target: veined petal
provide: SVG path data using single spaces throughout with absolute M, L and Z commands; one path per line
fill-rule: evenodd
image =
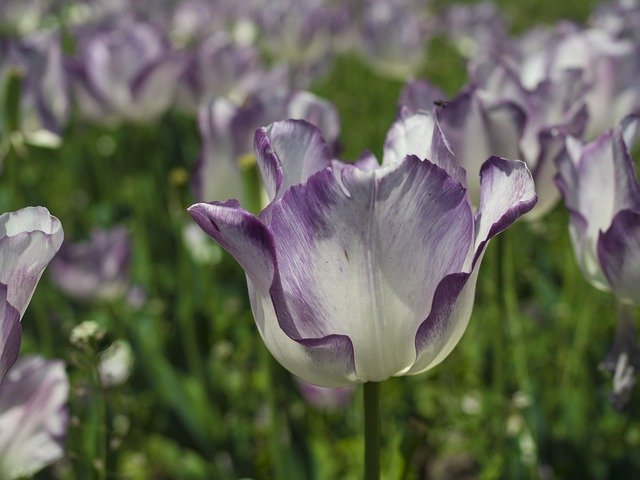
M 495 156 L 488 159 L 483 165 L 480 171 L 481 187 L 480 203 L 476 217 L 474 251 L 472 268 L 479 259 L 488 241 L 493 237 L 507 228 L 521 216 L 530 211 L 537 204 L 537 197 L 534 183 L 531 173 L 524 162 L 517 160 L 506 160 Z
M 27 207 L 17 211 L 0 215 L 0 282 L 8 286 L 7 298 L 9 303 L 17 309 L 22 317 L 32 296 L 36 286 L 45 268 L 59 249 L 63 239 L 63 229 L 58 219 L 50 214 L 46 208 L 40 207 Z
M 282 366 L 292 373 L 314 384 L 326 387 L 339 387 L 359 382 L 355 371 L 354 352 L 353 345 L 349 337 L 345 335 L 330 334 L 323 337 L 311 339 L 302 339 L 296 330 L 295 326 L 291 325 L 290 316 L 281 320 L 274 310 L 273 291 L 278 292 L 279 288 L 278 284 L 271 292 L 259 291 L 248 278 L 248 288 L 252 311 L 262 338 L 270 352 Z
M 4 478 L 12 478 L 29 477 L 42 468 L 63 456 L 68 419 L 68 413 L 65 405 L 68 399 L 69 385 L 63 362 L 46 360 L 40 357 L 22 357 L 9 372 L 0 386 L 0 475 Z
M 620 211 L 614 218 L 610 228 L 605 232 L 600 233 L 597 246 L 598 252 L 598 257 L 604 273 L 614 293 L 622 300 L 640 306 L 640 213 L 625 209 Z
M 15 362 L 18 357 L 21 343 L 21 326 L 19 313 L 7 300 L 7 286 L 0 282 L 0 385 L 6 373 Z
M 460 167 L 435 117 L 431 112 L 423 111 L 413 113 L 408 109 L 403 109 L 399 118 L 390 129 L 385 140 L 383 158 L 383 165 L 401 162 L 408 155 L 414 155 L 423 160 L 427 159 L 444 170 L 461 185 L 466 186 L 466 175 L 464 169 Z
M 413 339 L 419 325 L 428 311 L 438 282 L 446 275 L 460 270 L 472 242 L 472 215 L 464 187 L 449 177 L 441 168 L 415 157 L 407 157 L 403 162 L 371 171 L 364 171 L 352 166 L 343 167 L 341 185 L 330 170 L 322 171 L 310 178 L 307 184 L 290 188 L 280 201 L 273 203 L 270 226 L 277 253 L 280 289 L 275 282 L 271 294 L 278 319 L 287 334 L 302 343 L 335 335 L 347 337 L 352 341 L 358 381 L 378 381 L 407 370 L 414 361 Z
M 466 263 L 464 271 L 447 275 L 436 288 L 429 316 L 421 324 L 415 337 L 416 362 L 406 374 L 416 374 L 432 368 L 446 358 L 459 341 L 465 331 L 472 312 L 477 276 L 486 245 L 491 238 L 504 230 L 518 218 L 532 209 L 537 201 L 532 177 L 524 162 L 504 160 L 493 156 L 483 164 L 480 174 L 482 188 L 479 207 L 475 224 L 475 242 Z
M 472 313 L 476 282 L 479 268 L 475 268 L 471 273 L 461 272 L 448 275 L 440 283 L 435 291 L 430 314 L 420 326 L 415 337 L 415 344 L 416 360 L 410 369 L 404 374 L 411 375 L 421 373 L 435 366 L 447 357 L 460 340 L 467 326 Z
M 304 182 L 313 174 L 330 165 L 331 155 L 323 138 L 318 128 L 302 120 L 288 120 L 274 123 L 268 127 L 258 129 L 255 134 L 254 144 L 265 187 L 272 202 L 281 197 L 283 192 L 291 186 Z
M 256 217 L 241 207 L 237 201 L 231 200 L 225 202 L 199 203 L 191 206 L 188 211 L 201 228 L 231 254 L 239 263 L 252 281 L 260 291 L 266 291 L 270 288 L 275 272 L 275 254 L 272 237 L 266 226 Z

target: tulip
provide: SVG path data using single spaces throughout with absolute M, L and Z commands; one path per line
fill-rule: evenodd
M 80 300 L 112 300 L 125 294 L 129 286 L 129 275 L 131 256 L 131 241 L 129 233 L 125 227 L 120 226 L 109 230 L 95 230 L 88 241 L 64 244 L 50 266 L 51 277 L 61 290 L 71 297 Z
M 36 286 L 45 268 L 60 247 L 63 237 L 62 227 L 58 219 L 50 215 L 47 209 L 42 207 L 27 207 L 15 212 L 7 213 L 0 216 L 0 382 L 17 358 L 21 341 L 21 330 L 20 321 L 34 292 Z
M 508 42 L 508 31 L 506 19 L 500 10 L 495 4 L 483 1 L 478 3 L 468 4 L 454 4 L 445 11 L 438 26 L 442 34 L 449 37 L 462 55 L 469 58 L 481 52 L 485 54 L 493 54 L 500 51 Z
M 424 63 L 426 46 L 435 27 L 430 24 L 428 15 L 423 6 L 403 0 L 363 1 L 364 9 L 362 13 L 362 30 L 361 39 L 364 58 L 371 63 L 374 68 L 383 74 L 402 79 L 416 73 Z
M 73 67 L 76 97 L 83 114 L 92 120 L 104 123 L 112 123 L 124 120 L 141 122 L 154 120 L 166 111 L 173 101 L 178 79 L 182 69 L 181 62 L 157 30 L 146 24 L 123 21 L 119 24 L 107 29 L 80 36 L 79 41 L 80 51 Z
M 299 1 L 293 0 L 271 0 L 267 8 L 255 7 L 251 15 L 260 31 L 259 43 L 272 57 L 283 63 L 290 69 L 292 77 L 292 85 L 298 88 L 304 88 L 315 78 L 325 70 L 332 55 L 337 37 L 343 32 L 345 20 L 345 10 L 323 0 Z
M 63 457 L 68 418 L 66 405 L 69 391 L 69 383 L 62 360 L 49 361 L 36 356 L 24 356 L 14 365 L 0 385 L 0 476 L 4 479 L 30 477 L 44 467 Z
M 178 92 L 178 101 L 185 106 L 196 105 L 210 98 L 217 97 L 224 97 L 241 104 L 250 96 L 256 92 L 280 88 L 287 83 L 286 70 L 279 68 L 268 71 L 264 66 L 257 49 L 252 46 L 238 44 L 226 33 L 220 32 L 199 44 L 194 54 L 190 55 L 181 82 L 181 88 Z
M 485 158 L 492 155 L 524 160 L 530 168 L 535 180 L 539 203 L 527 218 L 533 220 L 540 218 L 555 206 L 560 196 L 553 181 L 556 171 L 555 160 L 562 152 L 566 135 L 582 135 L 587 121 L 586 107 L 582 98 L 583 86 L 578 72 L 568 71 L 557 81 L 545 80 L 533 90 L 526 89 L 512 69 L 503 64 L 484 62 L 474 74 L 474 81 L 449 102 L 437 103 L 436 112 L 441 127 L 460 163 L 467 170 L 469 190 L 475 203 L 479 199 L 480 189 L 478 172 Z M 437 90 L 428 88 L 423 81 L 419 84 L 412 82 L 405 87 L 405 92 L 423 92 L 404 96 L 408 101 L 409 113 L 400 113 L 405 116 L 418 110 L 432 110 Z
M 0 46 L 0 84 L 4 84 L 9 75 L 17 73 L 20 84 L 20 98 L 17 102 L 18 108 L 16 113 L 18 125 L 7 125 L 19 129 L 26 142 L 45 147 L 58 147 L 61 141 L 60 135 L 69 115 L 70 105 L 66 74 L 63 67 L 62 50 L 59 35 L 42 32 L 19 40 L 9 41 Z
M 608 31 L 600 29 L 583 29 L 566 22 L 558 25 L 555 29 L 542 32 L 537 29 L 505 49 L 500 61 L 511 65 L 517 73 L 519 80 L 527 90 L 535 90 L 543 81 L 563 82 L 571 72 L 578 73 L 586 87 L 583 96 L 588 109 L 589 117 L 585 133 L 587 138 L 592 139 L 627 115 L 636 110 L 640 105 L 640 90 L 636 81 L 640 67 L 639 45 L 635 41 L 625 38 L 617 38 Z M 483 63 L 485 59 L 481 59 L 478 63 Z
M 245 269 L 253 313 L 261 336 L 274 357 L 294 375 L 319 386 L 336 387 L 365 382 L 378 382 L 393 376 L 417 374 L 434 367 L 450 353 L 463 334 L 471 314 L 478 270 L 487 242 L 535 205 L 536 199 L 532 178 L 524 163 L 492 157 L 481 167 L 481 199 L 476 214 L 469 200 L 464 175 L 440 133 L 435 131 L 433 145 L 426 148 L 432 158 L 413 155 L 408 142 L 389 142 L 382 167 L 370 159 L 353 166 L 333 159 L 317 128 L 303 121 L 284 121 L 256 131 L 255 146 L 261 172 L 271 203 L 256 217 L 241 207 L 237 201 L 198 203 L 188 210 L 203 230 L 225 248 Z
M 614 128 L 606 131 L 594 141 L 585 145 L 579 139 L 568 138 L 566 154 L 558 159 L 558 174 L 556 180 L 570 215 L 569 231 L 578 263 L 586 279 L 597 288 L 612 291 L 622 303 L 640 305 L 640 187 L 629 151 L 638 130 L 640 116 L 632 115 L 624 119 Z
M 253 132 L 261 125 L 288 118 L 294 118 L 306 120 L 320 127 L 325 137 L 330 143 L 335 144 L 339 133 L 339 119 L 335 107 L 328 102 L 308 92 L 297 91 L 257 96 L 253 96 L 243 105 L 239 107 L 224 99 L 215 99 L 203 105 L 200 110 L 199 123 L 203 144 L 193 180 L 194 193 L 199 200 L 208 201 L 217 199 L 238 198 L 244 203 L 248 201 L 250 194 L 246 189 L 243 181 L 240 160 L 252 151 Z

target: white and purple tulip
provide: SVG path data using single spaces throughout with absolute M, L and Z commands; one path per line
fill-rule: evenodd
M 239 107 L 225 99 L 214 99 L 202 105 L 199 116 L 199 124 L 202 141 L 202 147 L 195 171 L 192 183 L 195 195 L 200 201 L 209 201 L 218 199 L 237 198 L 244 204 L 247 200 L 239 159 L 252 152 L 253 134 L 259 126 L 287 118 L 302 119 L 318 126 L 329 143 L 335 146 L 340 129 L 339 117 L 335 108 L 331 103 L 305 91 L 283 92 L 259 96 L 254 95 L 243 105 Z
M 44 147 L 55 147 L 60 145 L 60 135 L 67 121 L 70 110 L 70 104 L 67 77 L 63 64 L 62 49 L 58 33 L 40 32 L 24 38 L 0 41 L 0 84 L 8 71 L 16 68 L 22 75 L 19 108 L 19 128 L 26 142 Z
M 424 65 L 426 48 L 431 36 L 435 33 L 435 27 L 431 22 L 425 7 L 417 2 L 402 0 L 369 0 L 362 3 L 362 31 L 359 36 L 361 43 L 361 50 L 366 60 L 380 73 L 403 80 L 414 74 Z
M 66 405 L 69 392 L 69 381 L 62 361 L 33 356 L 24 356 L 19 359 L 0 384 L 0 478 L 11 479 L 30 477 L 43 468 L 63 457 L 68 421 L 68 413 Z
M 524 163 L 492 157 L 483 165 L 480 203 L 476 214 L 468 198 L 465 179 L 446 143 L 434 132 L 435 144 L 423 149 L 432 156 L 419 158 L 412 149 L 398 142 L 380 167 L 370 153 L 354 166 L 333 159 L 318 129 L 303 121 L 283 121 L 258 130 L 254 138 L 258 161 L 271 203 L 256 218 L 234 201 L 195 204 L 188 210 L 202 229 L 231 253 L 246 271 L 250 298 L 257 327 L 271 353 L 286 369 L 308 382 L 321 386 L 336 387 L 420 373 L 440 363 L 460 340 L 471 314 L 479 265 L 488 241 L 533 207 L 537 203 L 532 177 Z
M 61 290 L 71 297 L 82 301 L 100 300 L 109 301 L 124 295 L 129 287 L 130 283 L 129 277 L 131 257 L 131 239 L 128 231 L 125 227 L 121 226 L 108 230 L 96 230 L 92 232 L 89 240 L 81 242 L 63 244 L 58 255 L 52 261 L 50 267 L 51 278 Z
M 636 177 L 634 165 L 629 153 L 639 128 L 640 116 L 634 115 L 624 118 L 618 126 L 605 132 L 592 142 L 585 145 L 575 138 L 567 139 L 566 154 L 559 158 L 556 181 L 570 215 L 569 229 L 577 261 L 586 279 L 597 288 L 612 291 L 622 302 L 640 305 L 640 185 Z
M 45 207 L 27 207 L 17 211 L 0 215 L 0 382 L 16 360 L 19 352 L 21 340 L 21 330 L 20 321 L 25 311 L 44 270 L 60 247 L 63 239 L 63 229 L 58 219 L 52 216 Z
M 73 66 L 74 89 L 81 112 L 90 119 L 102 123 L 112 123 L 120 121 L 146 122 L 154 120 L 166 111 L 173 102 L 178 80 L 183 68 L 181 59 L 170 47 L 159 31 L 148 24 L 123 20 L 100 30 L 89 30 L 78 39 L 79 47 L 79 54 Z
M 566 71 L 557 81 L 545 80 L 533 90 L 526 90 L 513 70 L 499 63 L 484 62 L 476 71 L 474 81 L 450 101 L 444 102 L 435 108 L 437 119 L 461 166 L 466 169 L 469 189 L 473 202 L 477 203 L 480 194 L 479 173 L 483 160 L 491 155 L 507 158 L 517 158 L 526 162 L 534 177 L 539 201 L 534 210 L 526 216 L 530 221 L 543 217 L 561 198 L 553 181 L 556 171 L 555 160 L 564 148 L 564 140 L 568 134 L 578 136 L 583 133 L 587 120 L 586 106 L 582 96 L 584 90 L 578 71 Z M 433 110 L 433 100 L 438 94 L 437 89 L 429 88 L 427 82 L 410 82 L 405 86 L 403 97 L 408 104 L 406 110 L 401 110 L 400 117 L 405 118 L 415 112 L 419 115 L 427 116 L 425 112 Z

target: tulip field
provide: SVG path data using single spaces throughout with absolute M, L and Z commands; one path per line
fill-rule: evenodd
M 0 0 L 0 479 L 79 480 L 325 480 L 468 480 L 472 479 L 609 480 L 640 478 L 640 391 L 636 384 L 640 361 L 640 141 L 640 1 L 532 0 L 466 2 L 402 0 Z

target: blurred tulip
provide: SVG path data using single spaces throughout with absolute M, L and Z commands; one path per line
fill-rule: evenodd
M 72 69 L 75 93 L 81 112 L 90 119 L 103 123 L 111 123 L 124 120 L 142 122 L 151 121 L 162 115 L 173 102 L 177 83 L 183 67 L 179 58 L 159 32 L 150 25 L 144 23 L 123 21 L 100 30 L 86 32 L 78 38 L 79 52 Z
M 425 161 L 398 142 L 390 160 L 385 157 L 383 166 L 375 168 L 375 162 L 361 163 L 362 168 L 333 160 L 318 130 L 304 121 L 285 121 L 257 130 L 255 140 L 258 161 L 271 203 L 256 218 L 234 201 L 197 204 L 188 209 L 198 224 L 236 258 L 247 274 L 250 299 L 256 323 L 269 350 L 285 368 L 306 381 L 320 386 L 335 387 L 424 372 L 441 362 L 460 340 L 471 314 L 478 269 L 487 242 L 535 205 L 536 200 L 531 176 L 524 163 L 491 157 L 481 169 L 482 194 L 476 215 L 468 199 L 464 177 L 445 141 L 428 147 L 433 156 Z M 442 159 L 444 169 L 434 164 Z
M 335 145 L 340 129 L 339 117 L 335 108 L 332 104 L 308 92 L 301 91 L 293 92 L 284 92 L 251 97 L 247 103 L 239 107 L 224 99 L 214 99 L 202 106 L 199 118 L 200 133 L 203 141 L 201 152 L 194 175 L 193 184 L 195 194 L 198 199 L 204 201 L 238 198 L 245 204 L 248 200 L 249 193 L 244 184 L 241 161 L 252 149 L 253 133 L 257 127 L 288 118 L 303 119 L 317 125 L 322 131 L 328 142 Z
M 12 479 L 30 477 L 46 466 L 63 457 L 68 421 L 68 414 L 66 406 L 69 390 L 69 382 L 62 361 L 50 361 L 36 356 L 25 356 L 18 360 L 0 385 L 0 476 L 4 479 Z
M 506 19 L 498 7 L 490 2 L 482 1 L 477 3 L 463 4 L 455 4 L 447 8 L 437 26 L 439 32 L 452 39 L 459 52 L 464 56 L 469 58 L 480 53 L 487 54 L 494 54 L 501 51 L 508 42 L 508 31 Z
M 321 410 L 337 410 L 342 409 L 349 405 L 353 399 L 354 387 L 350 386 L 335 388 L 320 387 L 306 382 L 296 377 L 294 377 L 299 390 L 303 398 L 312 406 Z
M 570 215 L 569 231 L 578 263 L 584 275 L 591 284 L 602 290 L 610 290 L 623 302 L 640 305 L 640 185 L 636 177 L 634 165 L 629 153 L 638 132 L 640 116 L 633 115 L 626 118 L 616 127 L 605 132 L 594 141 L 586 145 L 574 138 L 568 138 L 566 154 L 558 159 L 558 175 L 556 180 Z
M 62 52 L 59 35 L 46 32 L 41 32 L 25 38 L 0 42 L 0 86 L 10 81 L 10 75 L 17 74 L 20 85 L 19 92 L 20 98 L 15 100 L 4 98 L 5 102 L 15 101 L 18 109 L 15 113 L 17 124 L 7 126 L 18 129 L 27 143 L 48 147 L 56 147 L 60 145 L 60 135 L 69 115 L 70 105 L 67 76 L 64 70 Z M 3 122 L 9 123 L 10 119 L 0 119 L 0 127 Z
M 402 0 L 370 0 L 363 3 L 361 40 L 363 52 L 366 60 L 370 62 L 374 68 L 383 74 L 399 78 L 403 80 L 417 72 L 423 64 L 426 58 L 426 48 L 431 36 L 435 33 L 434 25 L 431 24 L 425 7 L 418 2 Z
M 100 300 L 109 301 L 124 295 L 129 287 L 129 276 L 131 256 L 131 240 L 128 230 L 121 226 L 108 230 L 94 230 L 89 240 L 76 243 L 65 243 L 56 257 L 51 264 L 50 271 L 52 279 L 60 289 L 73 298 L 86 301 L 93 300 Z
M 223 32 L 219 32 L 205 40 L 196 47 L 195 52 L 188 57 L 178 93 L 178 102 L 184 108 L 191 109 L 206 100 L 215 97 L 224 97 L 238 104 L 244 103 L 254 92 L 279 89 L 288 84 L 287 72 L 285 69 L 278 69 L 266 70 L 258 50 L 252 46 L 239 45 L 231 36 Z

